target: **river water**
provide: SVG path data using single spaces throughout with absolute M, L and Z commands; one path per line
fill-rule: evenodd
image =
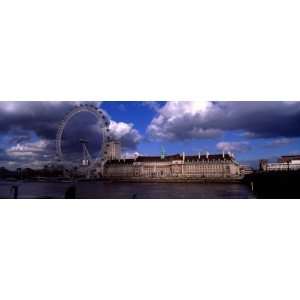
M 200 199 L 202 198 L 217 199 L 255 198 L 251 191 L 247 186 L 242 184 L 220 183 L 143 183 L 131 183 L 121 182 L 117 183 L 101 182 L 75 182 L 76 198 L 81 199 L 130 199 L 134 198 L 139 199 Z M 66 190 L 74 184 L 70 183 L 33 182 L 14 182 L 0 181 L 0 198 L 13 198 L 12 185 L 18 186 L 18 198 L 64 198 Z

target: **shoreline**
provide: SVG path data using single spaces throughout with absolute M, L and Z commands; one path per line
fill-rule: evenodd
M 46 180 L 28 179 L 16 180 L 12 180 L 0 179 L 0 182 L 15 184 L 26 183 L 66 183 L 73 184 L 77 182 L 101 182 L 116 183 L 121 182 L 126 183 L 124 182 L 131 183 L 197 183 L 201 184 L 212 183 L 239 183 L 243 184 L 244 182 L 243 178 L 128 178 L 121 177 L 117 178 L 96 178 L 86 179 L 80 178 L 82 179 L 58 180 L 52 179 Z
M 103 179 L 99 181 L 109 182 L 113 182 L 111 183 L 118 182 L 139 183 L 197 183 L 201 184 L 212 183 L 239 183 L 243 184 L 243 178 L 103 178 Z

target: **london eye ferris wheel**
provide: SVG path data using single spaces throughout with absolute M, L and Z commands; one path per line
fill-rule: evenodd
M 63 151 L 62 147 L 63 135 L 65 129 L 67 125 L 74 116 L 84 113 L 88 113 L 96 118 L 97 124 L 98 129 L 102 136 L 102 141 L 101 146 L 96 158 L 92 158 L 88 151 L 87 144 L 88 142 L 84 139 L 81 138 L 77 141 L 82 145 L 83 153 L 82 166 L 95 167 L 97 163 L 105 162 L 106 153 L 109 141 L 111 141 L 110 128 L 109 130 L 110 121 L 108 116 L 103 110 L 92 105 L 84 104 L 75 107 L 65 115 L 63 119 L 59 125 L 58 130 L 56 136 L 56 157 L 60 162 L 65 163 L 69 162 L 67 155 Z

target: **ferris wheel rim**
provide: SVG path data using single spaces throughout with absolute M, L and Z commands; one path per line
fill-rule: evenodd
M 110 132 L 109 128 L 110 122 L 108 115 L 105 111 L 92 105 L 83 104 L 76 106 L 66 113 L 63 119 L 59 124 L 56 136 L 56 158 L 62 162 L 66 161 L 62 149 L 62 139 L 65 128 L 68 123 L 74 116 L 83 112 L 86 112 L 94 115 L 99 122 L 102 133 L 102 145 L 99 152 L 97 156 L 94 160 L 94 164 L 95 163 L 104 159 L 104 155 L 105 147 L 106 143 L 110 140 Z

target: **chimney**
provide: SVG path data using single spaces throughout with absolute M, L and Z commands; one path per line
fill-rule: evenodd
M 223 149 L 222 157 L 223 155 L 223 160 L 225 158 L 225 154 Z
M 183 152 L 182 155 L 183 162 L 185 162 L 185 152 Z
M 206 155 L 207 160 L 209 157 L 209 152 L 207 150 Z
M 201 153 L 199 151 L 198 156 L 199 161 L 201 157 Z

